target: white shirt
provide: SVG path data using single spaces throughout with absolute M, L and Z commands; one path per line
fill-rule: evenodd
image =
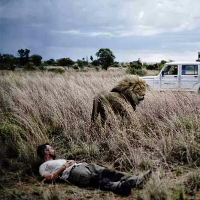
M 57 171 L 61 166 L 67 162 L 67 160 L 63 159 L 58 159 L 56 160 L 50 160 L 43 163 L 39 168 L 39 172 L 41 176 L 44 176 L 47 172 L 49 173 L 53 173 Z M 67 168 L 63 171 L 60 177 L 61 178 L 65 180 L 67 180 L 69 176 L 70 172 L 73 167 L 74 166 L 82 164 L 82 163 L 77 164 L 76 162 L 75 164 L 74 164 Z

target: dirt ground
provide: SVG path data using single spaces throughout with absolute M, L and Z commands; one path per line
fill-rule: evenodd
M 1 187 L 0 192 L 0 199 L 6 199 L 4 200 L 15 199 L 46 199 L 50 200 L 48 199 L 76 200 L 92 199 L 99 200 L 103 200 L 108 199 L 112 200 L 117 199 L 136 199 L 138 192 L 139 191 L 133 190 L 131 195 L 128 197 L 123 197 L 115 194 L 111 192 L 103 191 L 97 190 L 99 189 L 87 188 L 87 189 L 74 186 L 68 183 L 54 183 L 56 184 L 37 182 L 39 181 L 34 178 L 32 178 L 25 182 L 20 180 L 17 182 L 4 185 L 4 187 Z

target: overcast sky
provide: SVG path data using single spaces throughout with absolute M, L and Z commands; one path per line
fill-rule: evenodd
M 118 61 L 131 61 L 140 59 L 148 62 L 172 59 L 175 60 L 197 60 L 197 52 L 200 52 L 200 0 L 98 0 L 4 0 L 0 0 L 0 53 L 10 53 L 17 56 L 17 50 L 23 48 L 27 48 L 31 50 L 31 54 L 39 54 L 43 56 L 43 59 L 69 57 L 75 60 L 92 55 L 95 59 L 95 53 L 101 48 L 110 48 Z

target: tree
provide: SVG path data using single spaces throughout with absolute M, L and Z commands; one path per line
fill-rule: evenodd
M 4 64 L 5 63 L 9 63 L 9 64 L 13 62 L 14 58 L 15 57 L 11 54 L 0 54 L 0 63 Z
M 164 60 L 161 60 L 160 64 L 161 63 L 163 65 L 168 62 Z
M 110 49 L 106 48 L 101 48 L 96 54 L 96 55 L 98 59 L 97 59 L 102 66 L 103 69 L 107 70 L 109 66 L 113 64 L 115 57 L 113 53 Z
M 90 59 L 92 62 L 93 60 L 93 56 L 91 54 Z
M 35 54 L 30 57 L 30 61 L 36 66 L 40 66 L 42 62 L 41 63 L 42 59 L 42 56 L 38 55 L 39 54 Z
M 16 67 L 17 63 L 17 59 L 11 54 L 0 54 L 0 69 L 3 70 L 14 70 Z
M 20 64 L 23 66 L 27 63 L 29 62 L 29 56 L 30 50 L 29 49 L 25 49 L 24 51 L 24 49 L 20 49 L 19 51 L 18 49 L 18 53 L 20 58 Z

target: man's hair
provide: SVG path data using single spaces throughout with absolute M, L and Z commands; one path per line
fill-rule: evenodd
M 45 153 L 46 148 L 48 148 L 45 146 L 50 144 L 48 143 L 44 143 L 46 144 L 39 145 L 37 148 L 37 152 L 38 156 L 42 159 L 44 159 Z

